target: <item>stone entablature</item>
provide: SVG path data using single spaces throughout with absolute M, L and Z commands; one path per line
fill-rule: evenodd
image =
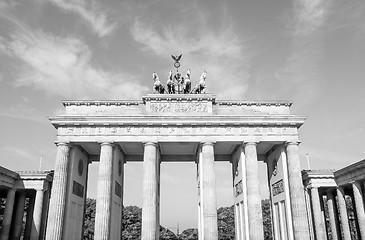
M 65 115 L 80 115 L 97 116 L 101 115 L 116 116 L 129 116 L 165 114 L 168 115 L 205 115 L 209 116 L 220 115 L 242 115 L 246 116 L 255 115 L 290 115 L 290 107 L 292 103 L 287 101 L 230 101 L 224 100 L 216 101 L 214 95 L 208 94 L 148 94 L 142 98 L 142 101 L 108 100 L 99 101 L 89 100 L 75 101 L 77 100 L 62 101 L 65 108 Z
M 336 179 L 338 186 L 340 186 L 348 184 L 351 182 L 365 179 L 365 159 L 360 161 L 341 169 L 334 172 L 334 175 Z
M 104 101 L 64 101 L 65 113 L 56 117 L 50 117 L 51 122 L 58 130 L 58 141 L 72 141 L 83 142 L 103 138 L 107 138 L 111 141 L 145 141 L 157 136 L 165 140 L 175 139 L 184 140 L 190 140 L 192 136 L 197 141 L 208 138 L 213 141 L 219 140 L 224 141 L 231 141 L 240 137 L 242 141 L 298 141 L 298 129 L 304 122 L 305 118 L 296 116 L 290 114 L 291 102 L 281 101 L 277 102 L 261 101 L 216 101 L 215 95 L 207 94 L 148 94 L 139 101 L 108 100 Z
M 336 187 L 336 183 L 334 177 L 334 173 L 333 175 L 334 170 L 328 169 L 330 170 L 303 170 L 302 173 L 303 182 L 306 187 L 309 188 L 318 187 L 316 188 L 323 187 Z

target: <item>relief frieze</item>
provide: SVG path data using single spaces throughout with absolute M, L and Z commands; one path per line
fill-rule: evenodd
M 297 135 L 297 127 L 275 127 L 261 126 L 257 127 L 251 126 L 252 127 L 235 125 L 229 126 L 213 126 L 211 125 L 207 126 L 191 125 L 185 126 L 181 125 L 171 126 L 157 126 L 149 125 L 147 126 L 88 126 L 58 127 L 58 135 L 69 136 L 121 136 L 153 136 L 157 135 L 190 136 L 202 136 L 200 135 L 214 136 L 218 135 L 225 136 L 266 136 L 275 135 L 273 136 L 282 135 Z
M 208 112 L 208 103 L 204 102 L 173 102 L 175 103 L 167 102 L 151 102 L 150 108 L 152 112 L 176 112 L 184 113 L 195 112 Z

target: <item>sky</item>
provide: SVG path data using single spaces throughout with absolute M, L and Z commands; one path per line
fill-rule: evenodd
M 174 66 L 170 55 L 184 54 L 181 61 L 181 70 L 191 69 L 192 83 L 196 82 L 203 71 L 207 71 L 207 91 L 216 95 L 217 99 L 240 100 L 293 100 L 291 113 L 308 118 L 300 130 L 300 156 L 302 168 L 308 168 L 305 154 L 309 155 L 311 169 L 338 169 L 365 158 L 365 98 L 363 94 L 365 87 L 365 1 L 361 0 L 235 0 L 202 0 L 198 1 L 152 0 L 147 1 L 135 0 L 78 0 L 0 0 L 0 165 L 13 170 L 48 170 L 54 168 L 56 148 L 54 142 L 57 132 L 46 117 L 63 113 L 62 99 L 140 99 L 144 95 L 152 92 L 152 73 L 156 71 L 163 83 Z M 178 222 L 181 230 L 197 226 L 197 208 L 196 167 L 194 163 L 163 163 L 161 167 L 161 224 L 175 231 Z M 142 206 L 142 163 L 126 163 L 125 170 L 124 204 Z M 233 203 L 231 167 L 229 163 L 216 163 L 218 207 L 229 206 Z M 95 197 L 98 163 L 90 165 L 88 197 Z M 266 166 L 260 162 L 260 182 L 262 197 L 267 198 Z

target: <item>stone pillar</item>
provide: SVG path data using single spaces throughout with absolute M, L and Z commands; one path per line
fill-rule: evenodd
M 31 234 L 31 239 L 34 240 L 38 240 L 40 236 L 41 230 L 42 213 L 43 209 L 43 203 L 44 191 L 41 189 L 37 189 L 36 192 L 34 208 L 33 215 L 33 224 Z
M 337 196 L 339 211 L 340 215 L 341 223 L 343 234 L 344 240 L 351 240 L 351 236 L 350 231 L 348 217 L 346 205 L 344 189 L 342 187 L 338 187 L 336 191 L 337 191 Z
M 202 164 L 200 168 L 201 173 L 200 178 L 201 184 L 202 190 L 201 188 L 202 200 L 201 205 L 202 209 L 203 225 L 201 231 L 203 231 L 204 240 L 217 240 L 218 238 L 217 210 L 216 203 L 216 184 L 214 164 L 214 144 L 211 142 L 206 142 L 201 145 L 201 153 L 202 159 L 199 159 L 199 164 Z
M 61 240 L 64 225 L 64 219 L 65 207 L 66 201 L 65 201 L 67 189 L 68 172 L 68 168 L 70 145 L 66 143 L 57 143 L 57 153 L 55 170 L 54 174 L 52 191 L 51 196 L 48 218 L 46 236 L 46 240 Z
M 24 192 L 19 192 L 16 209 L 15 216 L 12 240 L 16 240 L 20 239 L 22 233 L 23 221 L 24 214 L 25 202 L 26 196 Z
M 158 210 L 158 170 L 157 172 L 159 162 L 157 152 L 157 143 L 152 142 L 148 142 L 144 144 L 143 173 L 144 171 L 143 182 L 143 196 L 142 219 L 142 240 L 159 240 L 159 227 Z
M 286 144 L 287 160 L 288 170 L 289 186 L 290 196 L 292 215 L 294 235 L 294 240 L 306 240 L 310 239 L 308 223 L 305 200 L 304 195 L 304 190 L 302 180 L 298 149 L 298 142 L 290 142 Z
M 352 183 L 353 192 L 355 201 L 357 217 L 359 227 L 361 238 L 361 239 L 365 239 L 365 220 L 364 203 L 363 196 L 361 191 L 361 187 L 360 183 L 355 181 L 355 182 Z
M 9 189 L 8 193 L 7 194 L 5 209 L 3 217 L 2 227 L 0 237 L 1 240 L 8 240 L 11 226 L 13 210 L 14 206 L 15 198 L 15 189 Z
M 313 187 L 312 189 L 311 187 L 311 197 L 314 221 L 315 229 L 315 233 L 316 239 L 323 239 L 323 240 L 327 238 L 326 235 L 325 225 L 324 220 L 324 216 L 322 215 L 320 198 L 319 194 L 318 189 L 317 187 Z
M 35 196 L 31 195 L 30 197 L 29 195 L 28 209 L 27 207 L 26 221 L 24 235 L 24 239 L 28 240 L 29 239 L 30 239 L 32 229 L 33 221 L 33 216 L 35 200 Z
M 99 167 L 99 171 L 97 191 L 96 209 L 95 222 L 95 233 L 94 238 L 98 240 L 109 240 L 110 238 L 111 207 L 112 201 L 111 201 L 113 181 L 113 145 L 107 142 L 101 144 L 100 163 Z
M 50 185 L 47 190 L 44 193 L 44 204 L 42 212 L 41 230 L 40 231 L 40 239 L 42 239 L 43 240 L 45 238 L 46 230 L 46 225 L 48 217 L 49 210 L 50 198 L 51 192 Z
M 249 225 L 249 232 L 250 240 L 260 240 L 264 239 L 263 228 L 262 210 L 261 203 L 260 189 L 259 178 L 258 163 L 257 156 L 256 143 L 252 142 L 244 144 L 246 172 L 247 196 L 248 213 Z
M 331 228 L 332 238 L 334 240 L 338 240 L 340 235 L 338 220 L 336 204 L 336 202 L 334 197 L 332 191 L 328 191 L 327 194 L 327 203 L 329 215 L 329 219 Z

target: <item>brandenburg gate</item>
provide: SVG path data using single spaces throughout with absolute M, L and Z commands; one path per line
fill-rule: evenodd
M 50 240 L 73 239 L 81 239 L 88 174 L 88 165 L 93 162 L 99 162 L 95 225 L 95 240 L 121 239 L 121 223 L 123 199 L 123 179 L 125 163 L 141 161 L 143 165 L 142 240 L 159 240 L 160 194 L 160 162 L 170 162 L 191 161 L 197 163 L 198 220 L 199 240 L 218 240 L 215 172 L 214 167 L 215 161 L 228 161 L 232 163 L 232 190 L 234 199 L 236 239 L 264 240 L 259 180 L 258 161 L 264 161 L 267 165 L 267 173 L 272 205 L 274 232 L 279 239 L 309 240 L 307 213 L 300 168 L 298 149 L 298 129 L 306 119 L 290 114 L 291 103 L 283 101 L 237 101 L 217 100 L 215 96 L 200 90 L 205 89 L 205 83 L 198 91 L 163 93 L 155 86 L 156 93 L 143 96 L 141 100 L 63 101 L 64 113 L 55 117 L 50 117 L 50 121 L 57 130 L 57 156 L 47 224 L 46 239 Z M 206 74 L 201 79 L 205 80 Z

